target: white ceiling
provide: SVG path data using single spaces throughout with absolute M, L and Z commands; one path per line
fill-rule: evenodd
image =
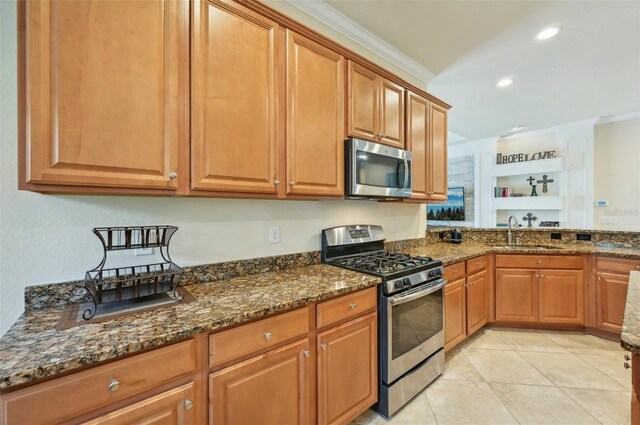
M 499 136 L 517 125 L 523 125 L 527 131 L 594 117 L 608 116 L 640 111 L 640 1 L 514 1 L 324 0 L 328 5 L 400 51 L 435 75 L 428 85 L 428 91 L 453 105 L 449 120 L 450 131 L 470 140 Z M 534 38 L 541 29 L 553 25 L 562 26 L 562 31 L 554 38 L 542 42 Z M 498 90 L 495 83 L 503 77 L 512 77 L 515 81 L 512 86 Z

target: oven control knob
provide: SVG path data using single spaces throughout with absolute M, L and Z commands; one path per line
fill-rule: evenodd
M 406 287 L 410 287 L 411 285 L 411 280 L 408 278 L 404 278 L 403 281 L 403 286 Z
M 442 270 L 440 269 L 436 269 L 435 271 L 437 276 L 442 276 Z
M 431 270 L 428 272 L 428 276 L 430 277 L 434 277 L 436 275 L 436 271 L 435 270 Z
M 403 282 L 401 280 L 397 280 L 396 282 L 395 280 L 395 288 L 399 289 L 403 289 L 404 285 L 403 287 Z

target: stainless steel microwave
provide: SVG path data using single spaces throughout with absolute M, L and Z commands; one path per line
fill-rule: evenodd
M 412 187 L 411 170 L 412 152 L 398 149 L 380 144 L 352 138 L 345 140 L 345 196 L 351 198 L 371 197 L 376 198 L 402 198 L 411 196 Z

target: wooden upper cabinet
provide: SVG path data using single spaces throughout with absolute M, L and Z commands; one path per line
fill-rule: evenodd
M 342 56 L 300 35 L 288 30 L 287 35 L 287 135 L 286 147 L 287 194 L 297 195 L 344 196 L 344 60 Z
M 584 324 L 584 293 L 583 270 L 545 270 L 543 269 L 539 271 L 539 296 L 540 302 L 539 309 L 539 321 L 542 322 L 575 324 Z
M 380 137 L 379 142 L 383 144 L 403 149 L 405 145 L 404 136 L 404 119 L 405 97 L 405 91 L 403 87 L 388 80 L 380 78 L 380 90 L 381 94 L 380 113 Z
M 87 0 L 83 1 L 20 1 L 20 16 L 21 84 L 20 102 L 21 142 L 20 185 L 24 188 L 37 190 L 48 185 L 62 186 L 61 192 L 74 190 L 63 186 L 105 187 L 153 189 L 157 192 L 174 193 L 181 182 L 189 181 L 179 159 L 180 151 L 186 148 L 188 133 L 186 127 L 188 51 L 189 2 L 156 0 L 148 1 L 115 1 Z
M 192 189 L 224 192 L 270 194 L 275 196 L 278 192 L 279 164 L 278 121 L 279 111 L 278 92 L 280 80 L 283 76 L 279 66 L 279 57 L 284 47 L 279 37 L 280 28 L 277 23 L 242 6 L 227 0 L 195 0 L 192 8 L 191 109 L 192 134 L 191 155 Z
M 447 110 L 412 92 L 408 92 L 407 97 L 406 124 L 406 148 L 412 152 L 412 195 L 410 199 L 438 201 L 447 201 Z
M 368 140 L 403 149 L 405 145 L 404 134 L 405 90 L 402 86 L 385 79 L 376 73 L 352 61 L 348 61 L 348 108 L 347 131 L 349 136 L 361 139 Z
M 538 322 L 539 312 L 538 279 L 538 271 L 534 269 L 496 269 L 495 296 L 496 321 L 523 322 Z

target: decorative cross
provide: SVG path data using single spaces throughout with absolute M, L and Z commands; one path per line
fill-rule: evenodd
M 532 226 L 531 222 L 537 220 L 537 217 L 533 216 L 533 214 L 528 212 L 526 216 L 522 218 L 523 221 L 527 221 L 528 223 L 528 228 L 531 228 Z
M 537 180 L 533 177 L 531 176 L 527 179 L 525 180 L 529 181 L 530 186 L 534 184 L 532 183 Z
M 547 193 L 547 185 L 548 183 L 552 183 L 555 181 L 552 179 L 547 179 L 548 175 L 542 175 L 543 179 L 541 180 L 537 180 L 537 183 L 542 183 L 543 185 L 542 193 Z

